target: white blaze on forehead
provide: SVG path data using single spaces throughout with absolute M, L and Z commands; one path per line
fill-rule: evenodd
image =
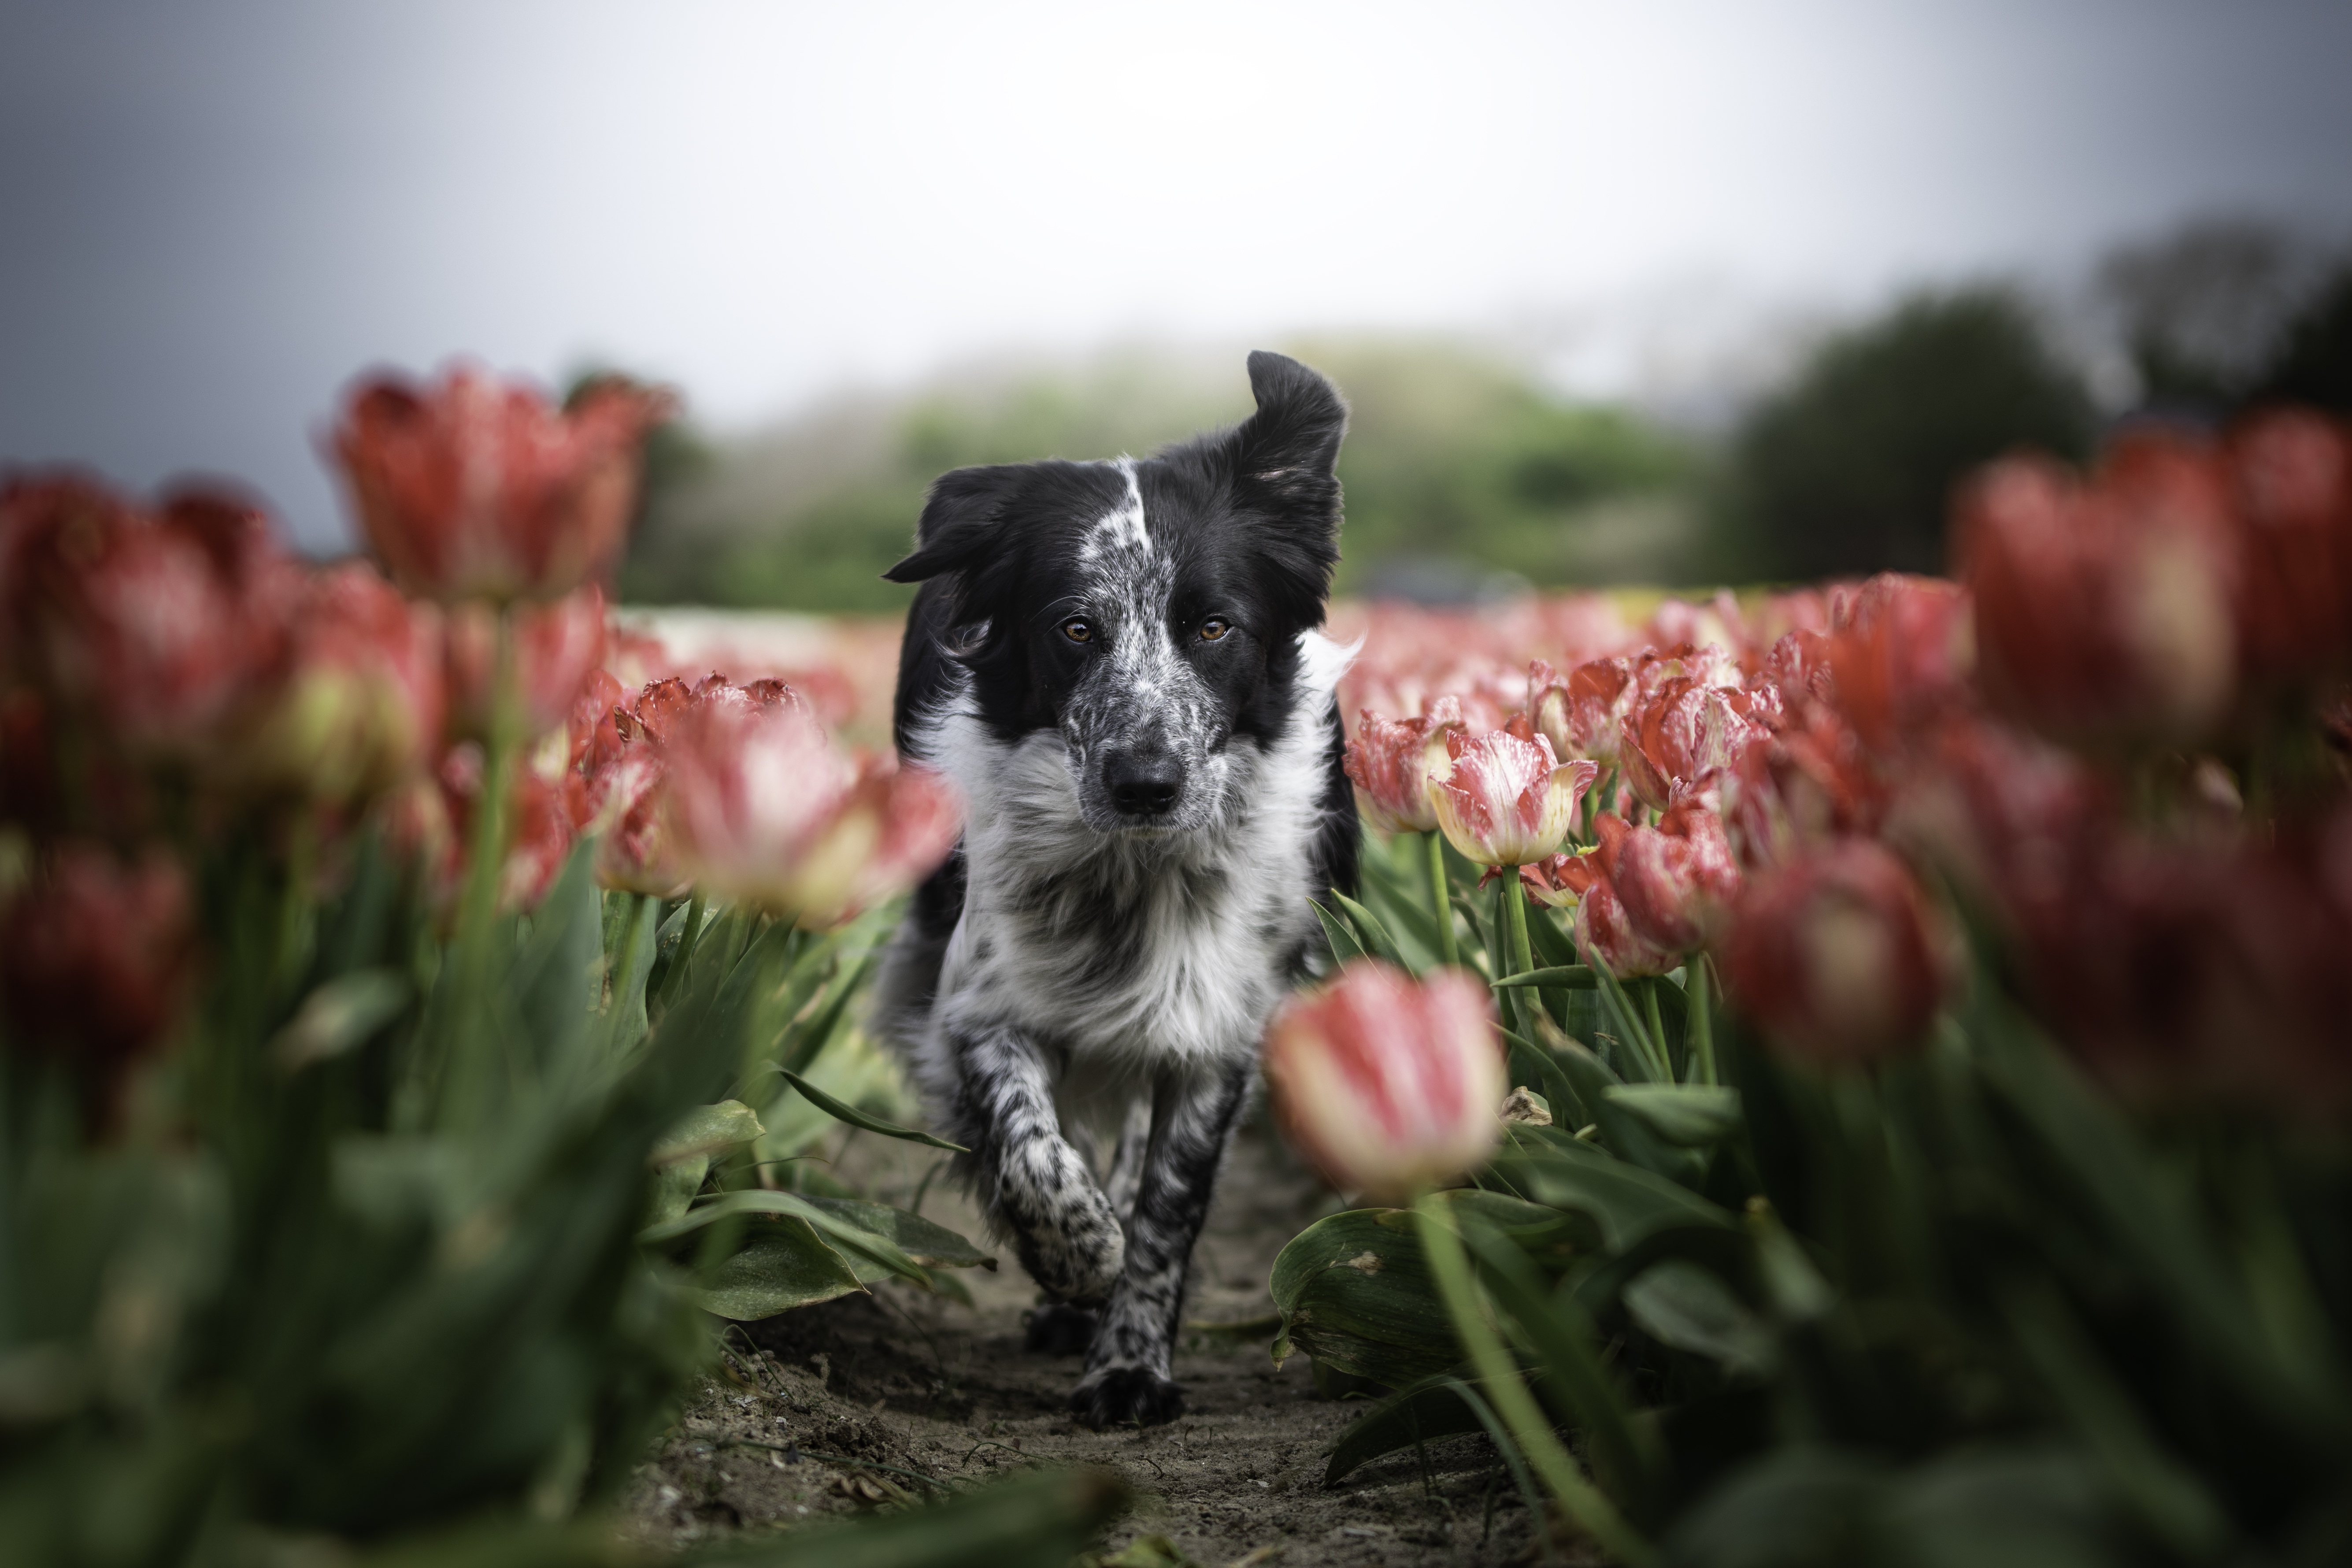
M 1153 547 L 1146 526 L 1142 499 L 1134 459 L 1123 457 L 1109 464 L 1123 477 L 1126 493 L 1118 506 L 1091 527 L 1081 546 L 1081 560 L 1091 562 L 1110 552 L 1127 551 L 1149 557 Z

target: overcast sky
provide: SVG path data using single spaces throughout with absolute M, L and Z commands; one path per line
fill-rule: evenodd
M 1829 303 L 1867 301 L 1910 279 L 2077 266 L 2105 244 L 2217 209 L 2352 228 L 2352 5 L 2258 0 L 1649 1 L 1640 5 L 925 5 L 584 0 L 0 0 L 0 461 L 90 461 L 131 485 L 192 468 L 245 475 L 310 542 L 332 544 L 344 526 L 313 444 L 344 380 L 372 363 L 425 368 L 459 351 L 549 378 L 593 357 L 675 379 L 720 427 L 768 418 L 845 384 L 890 383 L 976 353 L 1140 337 L 1232 339 L 1328 326 L 1482 327 L 1680 290 Z

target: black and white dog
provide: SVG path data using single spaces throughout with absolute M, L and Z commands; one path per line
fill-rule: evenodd
M 888 956 L 878 1001 L 881 1029 L 905 1050 L 943 1129 L 972 1152 L 965 1163 L 995 1226 L 1052 1300 L 1031 1319 L 1032 1348 L 1087 1351 L 1071 1407 L 1090 1425 L 1168 1422 L 1182 1410 L 1169 1359 L 1192 1251 L 1271 1011 L 1301 973 L 1316 926 L 1308 899 L 1355 883 L 1357 825 L 1333 689 L 1348 656 L 1319 634 L 1341 520 L 1336 462 L 1347 411 L 1329 382 L 1291 359 L 1260 352 L 1247 361 L 1257 411 L 1242 424 L 1139 461 L 1046 462 L 959 469 L 937 480 L 919 521 L 917 550 L 887 575 L 921 584 L 906 631 L 894 719 L 900 753 L 948 773 L 964 792 L 969 818 L 958 851 L 918 892 Z M 1091 1156 L 1103 1132 L 1118 1137 L 1108 1172 L 1098 1184 Z

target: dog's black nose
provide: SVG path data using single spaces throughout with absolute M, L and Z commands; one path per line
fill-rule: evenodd
M 1121 754 L 1106 760 L 1105 777 L 1115 808 L 1123 815 L 1146 816 L 1166 813 L 1176 802 L 1185 779 L 1181 761 L 1162 752 Z

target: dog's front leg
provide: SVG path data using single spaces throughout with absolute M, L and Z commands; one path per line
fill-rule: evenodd
M 1128 1224 L 1125 1268 L 1104 1308 L 1071 1408 L 1091 1426 L 1164 1423 L 1182 1413 L 1181 1392 L 1170 1377 L 1170 1360 L 1193 1247 L 1203 1224 L 1229 1135 L 1244 1099 L 1250 1066 L 1168 1075 L 1156 1089 L 1150 1138 Z
M 1025 1270 L 1051 1295 L 1082 1308 L 1100 1305 L 1120 1277 L 1124 1247 L 1119 1217 L 1097 1185 L 1087 1163 L 1065 1138 L 1054 1106 L 1048 1066 L 1035 1044 L 1015 1029 L 1001 1025 L 955 1038 L 962 1099 L 957 1120 L 972 1151 L 992 1216 L 1014 1244 Z

